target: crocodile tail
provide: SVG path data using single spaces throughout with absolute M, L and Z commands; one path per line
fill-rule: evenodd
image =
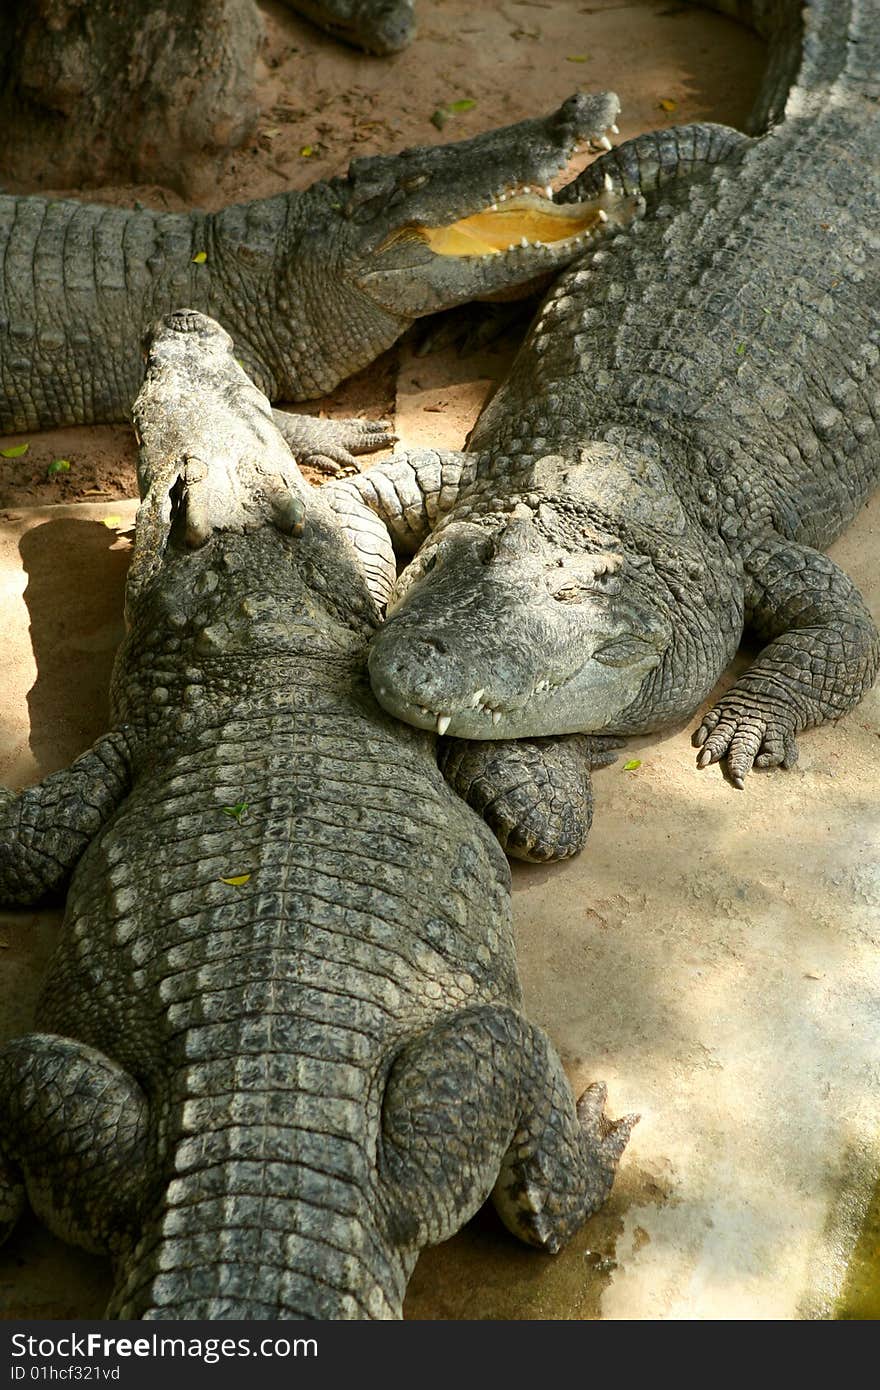
M 378 1117 L 371 1119 L 366 1101 L 371 1086 L 370 1050 L 363 1052 L 360 1033 L 307 1019 L 308 1010 L 332 1005 L 315 991 L 305 1001 L 303 1018 L 293 1025 L 281 1005 L 258 1021 L 246 1014 L 232 1027 L 216 1018 L 188 1035 L 189 1062 L 164 1085 L 177 1098 L 158 1108 L 153 1119 L 160 1146 L 169 1134 L 151 1207 L 145 1212 L 136 1244 L 117 1258 L 114 1290 L 106 1316 L 127 1319 L 392 1319 L 400 1317 L 409 1268 L 389 1236 L 376 1202 L 375 1135 Z M 237 1056 L 224 1051 L 236 1037 Z M 273 996 L 281 992 L 277 981 L 270 982 Z

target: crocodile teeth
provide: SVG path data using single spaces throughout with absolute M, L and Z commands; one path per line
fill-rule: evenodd
M 447 714 L 442 713 L 437 715 L 436 727 L 436 731 L 441 736 L 445 734 L 451 722 L 451 716 Z
M 599 146 L 606 151 L 611 151 L 613 147 L 611 141 L 606 135 L 602 135 L 598 141 Z
M 616 123 L 612 123 L 609 128 L 614 135 L 619 135 L 620 133 L 619 127 Z
M 422 716 L 427 717 L 431 716 L 432 712 L 426 707 L 419 707 L 419 712 Z
M 520 241 L 520 247 L 527 248 L 530 244 L 527 238 L 522 234 Z
M 613 182 L 610 175 L 606 172 L 603 179 L 603 184 L 606 191 L 611 192 L 613 191 Z
M 476 708 L 480 706 L 482 702 L 485 691 L 481 689 L 474 693 L 471 699 L 471 707 Z
M 600 208 L 597 214 L 599 220 L 605 224 L 608 220 L 608 213 L 604 209 Z
M 551 201 L 553 200 L 553 191 L 550 185 L 547 185 L 544 190 L 544 193 L 547 199 Z
M 493 709 L 492 714 L 492 721 L 493 725 L 497 725 L 501 719 L 501 711 L 497 709 Z

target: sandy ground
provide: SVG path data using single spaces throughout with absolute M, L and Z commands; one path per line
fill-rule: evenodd
M 417 1318 L 787 1318 L 829 1315 L 878 1169 L 878 941 L 880 815 L 876 791 L 880 698 L 876 689 L 848 719 L 805 736 L 796 770 L 753 778 L 746 793 L 736 793 L 715 770 L 697 774 L 687 729 L 632 743 L 633 772 L 618 765 L 596 776 L 597 812 L 589 850 L 578 861 L 549 869 L 514 867 L 517 938 L 528 1013 L 554 1036 L 576 1090 L 598 1075 L 609 1081 L 612 1112 L 642 1112 L 611 1201 L 554 1260 L 520 1248 L 486 1211 L 454 1240 L 423 1255 L 411 1283 L 406 1315 Z M 612 86 L 623 100 L 622 134 L 694 117 L 741 123 L 751 103 L 763 50 L 733 23 L 671 3 L 581 5 L 524 0 L 490 6 L 423 0 L 417 44 L 395 59 L 376 61 L 343 51 L 273 4 L 265 7 L 269 40 L 260 81 L 263 118 L 253 146 L 205 169 L 202 184 L 181 194 L 157 189 L 88 190 L 87 197 L 170 206 L 214 205 L 300 186 L 343 168 L 350 155 L 460 136 L 548 108 L 577 88 Z M 106 727 L 108 670 L 121 632 L 121 596 L 129 548 L 134 449 L 126 427 L 58 431 L 29 438 L 25 456 L 0 463 L 0 781 L 18 787 L 66 764 Z M 408 341 L 314 409 L 392 416 L 404 444 L 460 445 L 491 385 L 505 372 L 514 345 L 466 359 L 449 352 L 420 358 Z M 109 1287 L 106 1262 L 62 1246 L 30 1220 L 0 1253 L 0 1313 L 8 1317 L 99 1316 Z M 0 916 L 1 1031 L 24 1032 L 58 924 L 57 913 Z M 876 501 L 833 551 L 880 612 Z M 435 110 L 465 96 L 477 103 L 438 132 L 429 120 Z M 56 457 L 70 461 L 69 472 L 46 477 Z

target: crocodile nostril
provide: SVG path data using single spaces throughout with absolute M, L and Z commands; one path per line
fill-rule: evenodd
M 433 655 L 437 654 L 444 655 L 448 654 L 448 648 L 445 642 L 441 638 L 421 636 L 417 644 L 417 652 L 420 658 L 429 660 Z

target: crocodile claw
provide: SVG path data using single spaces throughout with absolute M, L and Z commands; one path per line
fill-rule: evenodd
M 390 447 L 397 441 L 387 420 L 374 421 L 358 419 L 327 419 L 276 410 L 272 412 L 274 421 L 292 452 L 301 466 L 309 466 L 334 477 L 343 472 L 359 471 L 360 467 L 357 456 Z
M 640 1115 L 632 1113 L 612 1122 L 606 1115 L 607 1085 L 602 1082 L 596 1082 L 587 1087 L 578 1100 L 576 1108 L 586 1152 L 597 1171 L 596 1191 L 592 1210 L 596 1210 L 602 1203 L 611 1187 L 620 1158 Z
M 693 744 L 700 749 L 696 764 L 701 769 L 726 757 L 729 779 L 736 788 L 743 789 L 745 778 L 752 768 L 791 767 L 797 762 L 798 750 L 790 715 L 785 711 L 773 709 L 767 701 L 763 709 L 747 706 L 734 694 L 729 693 L 720 700 L 717 706 L 707 712 L 692 737 Z

